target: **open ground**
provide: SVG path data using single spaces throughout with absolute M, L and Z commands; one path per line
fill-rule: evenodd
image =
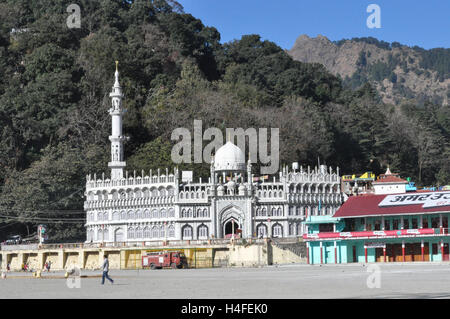
M 322 265 L 313 265 L 295 264 L 257 268 L 230 268 L 165 270 L 111 270 L 110 275 L 115 281 L 113 285 L 106 281 L 105 285 L 101 285 L 100 271 L 81 271 L 80 288 L 69 288 L 63 272 L 44 273 L 43 278 L 37 279 L 26 273 L 9 273 L 7 278 L 0 281 L 0 298 L 127 298 L 183 298 L 207 299 L 214 298 L 345 298 L 450 298 L 450 263 L 397 263 L 395 264 L 376 264 L 379 268 L 379 288 L 369 288 L 376 286 L 377 281 L 371 280 L 376 273 L 370 271 L 374 264 Z

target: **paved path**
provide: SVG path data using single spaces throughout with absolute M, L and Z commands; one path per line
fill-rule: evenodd
M 376 286 L 378 282 L 375 278 L 378 269 L 372 269 L 375 264 L 323 265 L 288 265 L 259 268 L 237 268 L 162 270 L 111 270 L 110 275 L 115 281 L 113 286 L 107 280 L 104 286 L 100 285 L 100 278 L 80 278 L 81 288 L 69 288 L 62 272 L 54 272 L 50 274 L 53 278 L 41 279 L 31 278 L 30 274 L 18 273 L 10 273 L 8 278 L 0 281 L 0 298 L 165 298 L 198 298 L 202 299 L 217 298 L 450 298 L 450 263 L 400 263 L 396 264 L 376 264 L 379 268 L 379 279 L 380 288 L 369 288 L 367 282 L 372 286 Z M 98 276 L 100 271 L 83 271 L 81 275 Z

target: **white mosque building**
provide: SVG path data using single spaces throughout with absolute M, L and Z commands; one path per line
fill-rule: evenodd
M 290 171 L 286 165 L 272 181 L 254 181 L 251 161 L 246 162 L 244 154 L 241 149 L 229 141 L 217 151 L 210 166 L 210 177 L 208 181 L 188 182 L 181 182 L 178 169 L 170 173 L 168 169 L 130 174 L 124 171 L 126 164 L 122 145 L 127 138 L 122 134 L 123 98 L 122 89 L 119 83 L 119 74 L 116 64 L 115 81 L 111 94 L 112 106 L 109 112 L 112 118 L 111 151 L 111 160 L 108 164 L 111 170 L 110 178 L 106 178 L 104 173 L 99 179 L 96 174 L 87 176 L 84 208 L 86 212 L 86 242 L 101 243 L 122 243 L 181 240 L 204 240 L 216 238 L 295 237 L 300 236 L 307 231 L 306 217 L 327 221 L 344 201 L 340 186 L 339 167 L 335 172 L 324 165 L 311 169 L 298 168 Z

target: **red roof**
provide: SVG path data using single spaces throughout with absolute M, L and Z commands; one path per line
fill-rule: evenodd
M 418 204 L 394 206 L 379 206 L 380 202 L 387 196 L 396 194 L 390 194 L 386 195 L 376 195 L 350 196 L 347 200 L 336 212 L 333 217 L 341 218 L 352 217 L 359 217 L 379 215 L 390 215 L 413 214 L 419 214 L 441 212 L 450 212 L 450 205 L 423 208 L 423 203 Z M 416 194 L 416 192 L 410 192 L 412 193 L 400 194 L 396 195 Z M 447 193 L 450 195 L 450 192 L 444 192 Z
M 397 176 L 393 175 L 381 175 L 380 178 L 373 182 L 372 184 L 385 183 L 408 183 L 407 181 Z

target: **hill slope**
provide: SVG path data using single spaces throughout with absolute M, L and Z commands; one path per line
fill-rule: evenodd
M 421 103 L 428 101 L 438 104 L 449 105 L 450 71 L 450 49 L 437 49 L 425 50 L 418 47 L 411 48 L 395 42 L 391 44 L 371 38 L 357 38 L 332 42 L 321 34 L 315 38 L 311 38 L 306 35 L 301 35 L 297 39 L 293 47 L 287 52 L 296 60 L 310 63 L 314 62 L 323 64 L 333 74 L 341 76 L 344 82 L 355 88 L 368 80 L 375 87 L 385 103 L 391 103 L 396 104 L 406 99 L 414 99 Z

